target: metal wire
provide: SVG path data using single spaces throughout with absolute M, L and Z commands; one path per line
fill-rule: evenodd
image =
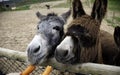
M 16 72 L 14 73 L 19 72 L 21 72 L 28 66 L 27 63 L 18 61 L 19 60 L 15 60 L 5 57 L 0 57 L 0 71 L 4 74 L 12 73 Z M 45 68 L 40 66 L 36 67 L 36 69 L 29 75 L 39 75 L 43 72 Z M 54 71 L 50 74 L 53 75 L 58 75 L 57 72 L 57 70 L 52 70 Z

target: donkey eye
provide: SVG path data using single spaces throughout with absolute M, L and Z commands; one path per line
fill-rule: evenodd
M 60 27 L 59 26 L 56 26 L 52 28 L 56 30 L 59 31 L 60 31 Z

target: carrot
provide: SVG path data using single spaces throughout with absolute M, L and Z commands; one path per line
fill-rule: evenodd
M 45 70 L 42 75 L 49 75 L 52 70 L 52 67 L 51 66 L 47 66 L 47 68 Z
M 34 65 L 30 65 L 19 75 L 29 75 L 35 68 L 35 66 Z

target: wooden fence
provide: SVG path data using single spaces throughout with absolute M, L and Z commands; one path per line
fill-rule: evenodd
M 120 75 L 120 67 L 107 65 L 102 64 L 88 63 L 79 64 L 73 65 L 67 65 L 59 63 L 53 58 L 52 58 L 48 60 L 43 64 L 41 64 L 41 66 L 45 66 L 50 65 L 57 69 L 61 71 L 66 71 L 70 72 L 81 73 L 95 75 Z M 0 58 L 5 57 L 19 61 L 26 62 L 27 58 L 27 56 L 25 52 L 21 52 L 7 49 L 3 48 L 0 48 Z

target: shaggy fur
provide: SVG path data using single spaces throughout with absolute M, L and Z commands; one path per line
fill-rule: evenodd
M 66 34 L 66 36 L 72 36 L 72 37 L 74 41 L 74 45 L 75 43 L 74 49 L 73 51 L 76 56 L 75 55 L 74 60 L 71 60 L 71 63 L 75 63 L 77 62 L 81 63 L 90 62 L 103 63 L 102 58 L 101 44 L 100 37 L 100 26 L 101 22 L 105 15 L 107 7 L 107 0 L 95 0 L 95 1 L 92 11 L 91 16 L 87 15 L 84 10 L 82 4 L 80 0 L 73 0 L 73 21 L 69 24 Z
M 100 26 L 101 22 L 105 15 L 107 7 L 107 0 L 95 0 L 95 1 L 92 11 L 91 16 L 85 14 L 84 9 L 83 9 L 81 1 L 77 0 L 74 0 L 73 3 L 73 19 L 74 19 L 69 26 L 67 31 L 67 35 L 69 36 L 76 37 L 72 39 L 75 39 L 73 40 L 77 39 L 78 41 L 79 47 L 77 46 L 79 48 L 74 48 L 77 49 L 73 51 L 77 51 L 74 53 L 77 53 L 78 59 L 80 63 L 89 62 L 93 62 L 102 63 L 102 57 L 101 44 L 99 36 L 100 38 Z
M 114 61 L 116 56 L 118 53 L 118 49 L 115 43 L 113 35 L 108 32 L 104 31 L 105 30 L 100 30 L 100 34 L 101 44 L 102 50 L 103 62 L 104 64 L 115 65 Z
M 102 58 L 101 45 L 99 37 L 100 37 L 99 30 L 100 32 L 100 26 L 101 22 L 105 15 L 107 6 L 107 0 L 95 0 L 95 1 L 92 11 L 91 16 L 86 15 L 83 9 L 82 4 L 79 0 L 74 0 L 73 3 L 73 16 L 74 20 L 71 23 L 68 29 L 68 32 L 67 33 L 71 32 L 78 33 L 74 36 L 76 37 L 76 35 L 79 43 L 79 46 L 82 46 L 78 49 L 80 49 L 79 60 L 81 61 L 79 61 L 80 63 L 87 62 L 95 62 L 102 63 Z M 78 28 L 76 29 L 75 30 L 73 26 L 76 25 L 81 25 L 78 27 L 83 27 L 82 29 L 84 30 L 85 28 L 87 32 L 83 31 L 85 32 L 81 32 Z M 69 31 L 69 29 L 70 27 L 72 31 Z M 83 34 L 82 36 L 80 33 L 80 32 Z M 79 30 L 76 32 L 74 31 Z
M 114 36 L 113 38 L 113 35 L 105 31 L 101 30 L 100 32 L 100 36 L 102 48 L 102 52 L 103 60 L 104 64 L 106 64 L 120 66 L 120 27 L 115 27 Z
M 72 22 L 69 27 L 67 31 L 67 36 L 70 36 L 75 37 L 74 39 L 75 41 L 75 38 L 77 39 L 79 43 L 76 43 L 80 45 L 79 46 L 75 45 L 77 46 L 76 51 L 75 53 L 79 53 L 81 54 L 76 54 L 80 63 L 87 62 L 97 62 L 102 63 L 102 61 L 101 48 L 99 39 L 100 23 L 97 21 L 93 19 L 91 19 L 93 18 L 87 15 L 83 15 L 85 16 L 82 16 L 72 21 Z M 81 45 L 82 43 L 82 47 L 80 47 Z

